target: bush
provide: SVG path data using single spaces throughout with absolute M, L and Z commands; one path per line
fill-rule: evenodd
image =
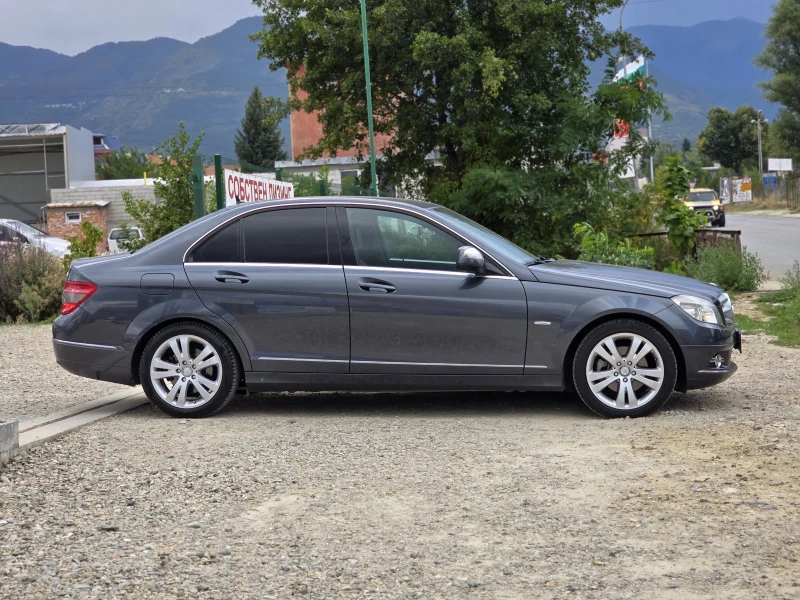
M 580 241 L 580 249 L 579 259 L 584 261 L 651 269 L 655 266 L 654 252 L 652 248 L 636 248 L 632 246 L 630 240 L 625 240 L 612 243 L 606 233 L 597 233 L 589 223 L 579 223 L 574 226 L 574 234 Z
M 67 239 L 70 243 L 69 252 L 65 255 L 63 260 L 65 270 L 68 270 L 72 262 L 77 259 L 93 257 L 97 256 L 97 246 L 103 241 L 104 235 L 103 230 L 88 221 L 83 221 L 81 225 L 81 236 L 71 236 Z
M 734 243 L 725 243 L 714 246 L 703 246 L 698 249 L 696 257 L 687 257 L 683 264 L 686 274 L 692 278 L 716 284 L 720 286 L 728 292 L 738 292 L 755 291 L 766 279 L 764 268 L 757 255 L 747 252 L 746 248 L 739 249 Z
M 58 314 L 61 302 L 61 296 L 65 280 L 65 271 L 61 261 L 51 255 L 45 250 L 39 247 L 15 244 L 0 247 L 0 322 L 36 321 L 51 318 Z
M 780 280 L 784 290 L 792 294 L 800 295 L 800 262 L 795 261 L 791 270 L 786 273 L 784 277 Z

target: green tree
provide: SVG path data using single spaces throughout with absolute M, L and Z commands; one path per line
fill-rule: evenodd
M 682 143 L 682 151 L 684 154 L 690 151 L 691 151 L 692 147 L 690 140 L 688 138 L 684 138 L 683 142 Z
M 126 211 L 142 229 L 146 242 L 151 242 L 192 221 L 194 217 L 194 193 L 191 181 L 192 161 L 199 148 L 203 137 L 202 132 L 194 141 L 186 131 L 182 121 L 177 133 L 154 151 L 161 161 L 156 170 L 155 194 L 159 202 L 154 203 L 147 200 L 134 198 L 128 193 L 123 193 Z
M 443 199 L 464 186 L 471 170 L 478 169 L 477 178 L 503 176 L 510 170 L 521 169 L 528 173 L 526 187 L 543 198 L 565 180 L 574 194 L 569 201 L 583 203 L 607 193 L 576 184 L 575 176 L 596 169 L 588 181 L 606 189 L 631 156 L 641 153 L 645 145 L 635 126 L 647 121 L 648 110 L 664 115 L 664 98 L 651 87 L 652 80 L 639 76 L 623 84 L 606 81 L 593 91 L 588 82 L 589 62 L 619 51 L 626 56 L 651 55 L 634 37 L 618 31 L 606 31 L 599 18 L 621 5 L 623 0 L 573 0 L 569 2 L 500 0 L 467 3 L 444 0 L 411 3 L 406 0 L 372 0 L 368 3 L 369 45 L 376 133 L 390 137 L 380 162 L 381 185 L 397 185 L 413 179 L 423 194 Z M 318 112 L 325 137 L 303 153 L 309 158 L 354 147 L 361 156 L 368 152 L 364 65 L 359 3 L 348 0 L 253 0 L 264 11 L 264 30 L 252 37 L 260 44 L 259 57 L 269 59 L 272 69 L 286 68 L 293 97 L 302 89 L 307 94 L 292 102 L 293 107 Z M 632 124 L 630 146 L 608 158 L 611 168 L 596 163 L 617 119 Z
M 154 171 L 154 166 L 146 154 L 133 147 L 122 147 L 120 151 L 115 151 L 103 158 L 97 161 L 96 172 L 96 179 L 101 180 L 138 179 L 142 179 L 145 173 L 152 174 Z
M 695 247 L 695 230 L 707 224 L 706 217 L 685 206 L 683 201 L 689 193 L 690 187 L 690 173 L 685 167 L 681 165 L 679 156 L 673 156 L 666 161 L 664 178 L 659 187 L 663 203 L 659 216 L 659 222 L 667 228 L 669 242 L 680 254 L 685 255 Z
M 725 108 L 717 107 L 711 109 L 708 114 L 708 125 L 700 134 L 697 143 L 697 148 L 700 153 L 712 159 L 719 161 L 722 166 L 732 168 L 738 173 L 742 174 L 742 164 L 745 160 L 754 158 L 757 160 L 758 148 L 757 125 L 753 122 L 761 117 L 752 106 L 742 105 L 733 113 Z M 762 124 L 763 134 L 768 135 L 768 124 Z
M 778 0 L 773 7 L 773 12 L 768 22 L 765 32 L 767 43 L 762 52 L 755 58 L 755 64 L 763 69 L 772 73 L 772 78 L 768 81 L 759 84 L 765 96 L 769 101 L 781 104 L 795 114 L 800 114 L 800 58 L 797 53 L 800 46 L 800 4 L 795 0 Z
M 278 98 L 263 96 L 260 90 L 256 85 L 246 104 L 244 117 L 241 122 L 241 129 L 237 130 L 234 140 L 235 149 L 238 159 L 244 163 L 269 169 L 273 168 L 275 161 L 286 160 L 287 154 L 283 148 L 285 142 L 280 132 L 280 123 L 288 114 L 288 104 Z M 243 171 L 247 171 L 247 165 L 243 165 Z
M 71 236 L 67 239 L 70 242 L 69 251 L 63 258 L 64 267 L 68 270 L 72 262 L 77 259 L 97 256 L 97 247 L 102 244 L 104 237 L 104 231 L 89 221 L 82 221 L 80 228 L 80 235 Z

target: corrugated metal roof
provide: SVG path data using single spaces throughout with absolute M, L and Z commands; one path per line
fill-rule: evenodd
M 0 124 L 0 137 L 34 137 L 64 135 L 67 127 L 59 123 L 41 123 L 37 124 Z

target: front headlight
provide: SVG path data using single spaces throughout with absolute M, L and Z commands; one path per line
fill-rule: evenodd
M 721 316 L 713 303 L 702 298 L 685 295 L 672 297 L 672 301 L 688 314 L 692 318 L 700 322 L 720 325 L 724 325 Z

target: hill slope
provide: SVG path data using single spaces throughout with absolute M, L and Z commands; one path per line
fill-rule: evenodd
M 284 72 L 271 72 L 264 61 L 256 60 L 257 46 L 246 37 L 260 29 L 262 20 L 257 17 L 242 20 L 226 30 L 191 44 L 163 38 L 146 41 L 104 44 L 72 58 L 48 51 L 0 45 L 0 122 L 64 122 L 117 136 L 122 143 L 150 150 L 176 130 L 178 121 L 182 120 L 193 136 L 204 130 L 205 136 L 201 151 L 208 155 L 218 152 L 233 158 L 233 136 L 243 114 L 246 100 L 255 85 L 259 85 L 264 94 L 287 98 L 288 92 Z M 288 122 L 284 134 L 288 140 Z
M 233 136 L 243 114 L 244 105 L 254 85 L 259 85 L 264 94 L 285 98 L 288 93 L 284 71 L 271 72 L 265 61 L 256 60 L 257 46 L 246 37 L 262 28 L 260 17 L 241 20 L 224 31 L 190 44 L 161 37 L 150 41 L 102 44 L 72 58 L 45 50 L 0 44 L 0 123 L 60 121 L 117 136 L 123 143 L 149 149 L 173 133 L 181 119 L 192 134 L 207 133 L 201 151 L 207 155 L 217 152 L 233 158 Z M 755 84 L 766 77 L 751 62 L 764 45 L 764 25 L 743 19 L 709 21 L 692 27 L 640 26 L 629 29 L 657 54 L 649 66 L 666 96 L 674 121 L 654 124 L 655 138 L 679 144 L 685 136 L 693 140 L 705 125 L 707 110 L 716 104 L 733 109 L 745 103 L 764 109 L 769 118 L 776 110 L 763 101 Z M 288 122 L 284 124 L 284 135 L 288 141 Z M 593 82 L 599 81 L 597 69 L 593 72 Z

